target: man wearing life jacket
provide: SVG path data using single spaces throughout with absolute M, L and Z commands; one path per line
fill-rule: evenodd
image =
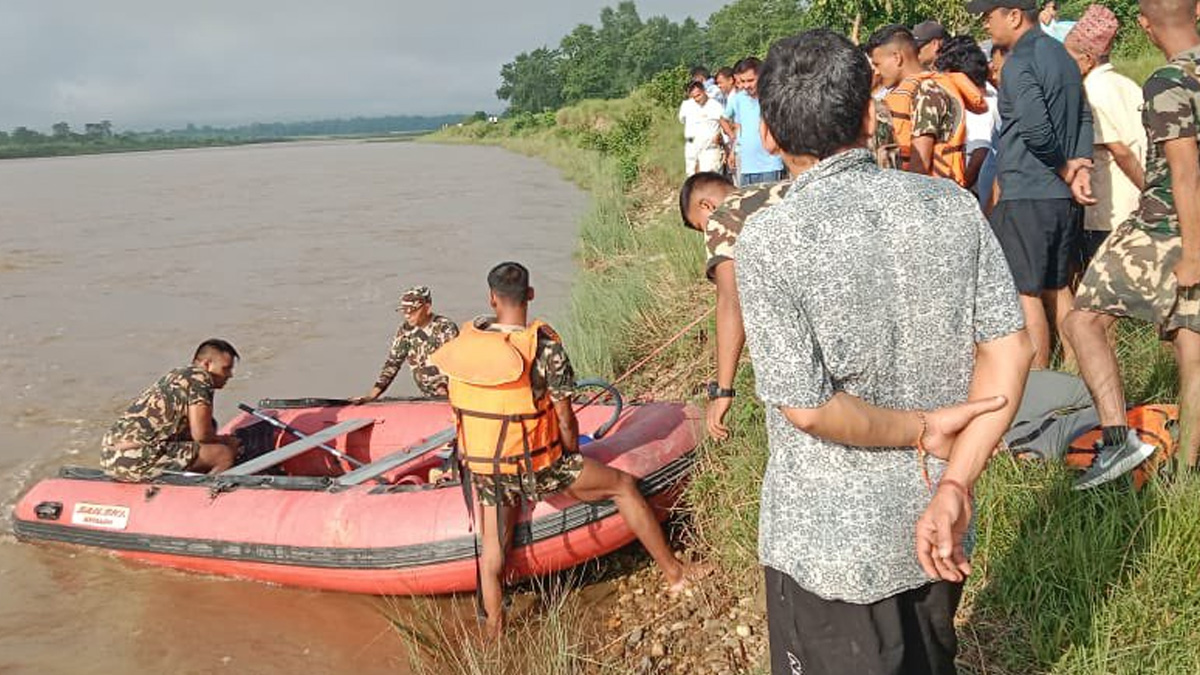
M 966 112 L 985 113 L 987 105 L 979 88 L 961 73 L 934 73 L 923 70 L 918 60 L 915 40 L 911 31 L 900 25 L 888 25 L 876 31 L 868 41 L 867 50 L 884 86 L 890 90 L 883 99 L 891 117 L 895 141 L 899 148 L 899 168 L 917 173 L 948 178 L 963 186 L 968 187 L 966 152 L 967 129 Z
M 672 592 L 680 591 L 695 572 L 676 560 L 651 507 L 640 494 L 633 476 L 581 455 L 578 445 L 578 423 L 572 408 L 576 376 L 561 341 L 552 328 L 540 321 L 528 322 L 528 304 L 534 297 L 527 269 L 518 263 L 505 261 L 487 275 L 494 317 L 481 317 L 463 325 L 459 336 L 434 352 L 430 361 L 449 377 L 449 401 L 457 417 L 459 458 L 463 467 L 470 473 L 478 508 L 479 535 L 483 543 L 480 558 L 480 588 L 489 636 L 497 637 L 503 628 L 503 581 L 506 552 L 510 548 L 520 505 L 560 493 L 583 502 L 612 500 L 626 522 L 662 570 Z

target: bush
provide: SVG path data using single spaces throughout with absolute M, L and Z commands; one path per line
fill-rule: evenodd
M 632 95 L 636 98 L 642 98 L 655 105 L 671 111 L 676 110 L 685 97 L 684 88 L 689 80 L 689 69 L 683 65 L 660 72 L 648 82 L 638 87 Z

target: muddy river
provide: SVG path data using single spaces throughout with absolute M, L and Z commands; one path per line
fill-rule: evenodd
M 67 464 L 97 466 L 99 439 L 120 410 L 164 371 L 187 363 L 196 344 L 209 336 L 228 338 L 243 354 L 233 380 L 216 397 L 218 418 L 229 419 L 237 402 L 269 397 L 345 397 L 365 393 L 375 380 L 400 317 L 393 310 L 400 290 L 415 283 L 431 286 L 436 310 L 460 321 L 486 310 L 486 271 L 496 262 L 513 258 L 530 266 L 537 295 L 534 311 L 553 320 L 564 309 L 584 194 L 542 163 L 497 149 L 406 143 L 325 142 L 0 162 L 0 673 L 405 673 L 408 655 L 387 617 L 420 624 L 411 602 L 292 589 L 184 574 L 135 564 L 92 551 L 18 543 L 11 535 L 11 507 L 23 490 Z M 389 395 L 415 392 L 407 370 L 398 377 Z

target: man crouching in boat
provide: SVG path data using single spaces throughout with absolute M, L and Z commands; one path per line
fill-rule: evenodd
M 120 481 L 134 482 L 154 479 L 167 471 L 186 471 L 218 473 L 231 467 L 235 462 L 240 444 L 234 436 L 216 436 L 213 414 L 213 391 L 224 387 L 233 374 L 234 364 L 239 355 L 231 343 L 218 339 L 208 339 L 197 348 L 190 366 L 172 370 L 163 376 L 136 399 L 110 429 L 102 441 L 101 466 L 108 475 Z
M 387 390 L 405 363 L 409 364 L 415 384 L 424 397 L 445 397 L 447 393 L 447 378 L 434 366 L 428 363 L 429 356 L 444 344 L 458 335 L 458 327 L 452 320 L 433 312 L 431 291 L 427 286 L 414 286 L 403 293 L 396 310 L 405 314 L 405 320 L 398 330 L 386 361 L 375 384 L 367 395 L 351 399 L 352 403 L 361 404 L 376 400 Z
M 633 476 L 581 455 L 578 448 L 578 424 L 572 406 L 576 376 L 558 335 L 542 321 L 528 322 L 528 304 L 534 297 L 526 267 L 511 261 L 496 266 L 488 275 L 491 305 L 496 317 L 481 317 L 464 325 L 458 337 L 433 354 L 430 360 L 450 378 L 449 399 L 457 417 L 459 457 L 471 475 L 480 515 L 480 585 L 488 635 L 498 636 L 503 630 L 503 577 L 506 553 L 511 546 L 515 522 L 522 501 L 534 502 L 560 492 L 585 503 L 611 499 L 628 525 L 660 567 L 673 593 L 683 588 L 696 571 L 688 568 L 675 558 L 652 509 L 639 492 Z

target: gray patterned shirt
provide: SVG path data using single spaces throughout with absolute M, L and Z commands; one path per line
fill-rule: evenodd
M 782 202 L 752 215 L 738 241 L 737 280 L 759 396 L 767 406 L 769 459 L 762 487 L 759 546 L 761 563 L 790 575 L 802 588 L 828 599 L 867 604 L 928 583 L 914 553 L 915 523 L 930 499 L 913 448 L 852 448 L 807 435 L 788 422 L 780 408 L 818 408 L 840 391 L 887 409 L 929 409 L 965 401 L 974 364 L 974 344 L 998 339 L 1024 327 L 1009 267 L 974 197 L 950 181 L 876 167 L 869 151 L 856 149 L 828 158 L 798 177 Z M 930 458 L 930 474 L 936 480 L 946 465 Z

